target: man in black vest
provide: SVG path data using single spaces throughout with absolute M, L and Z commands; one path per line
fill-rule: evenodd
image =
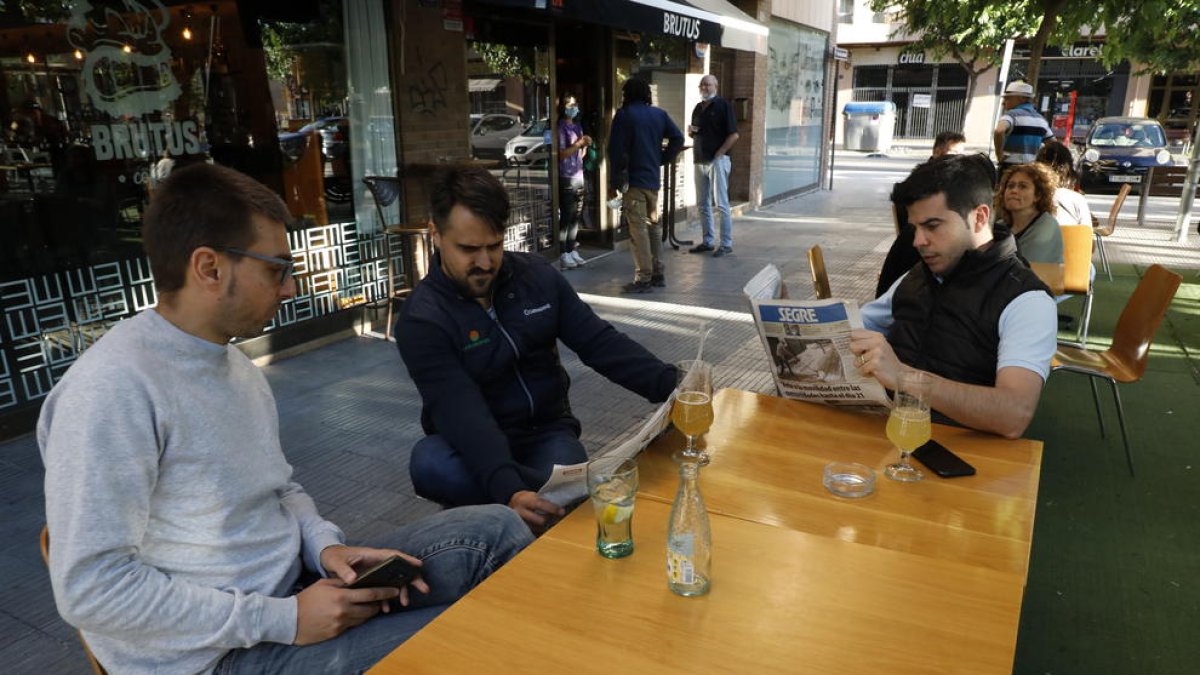
M 1057 327 L 1055 303 L 1046 287 L 1017 255 L 1014 238 L 1005 228 L 993 232 L 991 207 L 996 170 L 986 155 L 943 157 L 920 165 L 891 192 L 894 205 L 906 210 L 908 220 L 916 229 L 914 244 L 922 259 L 879 298 L 861 308 L 865 329 L 852 331 L 851 345 L 859 370 L 892 390 L 902 367 L 926 370 L 935 376 L 930 406 L 946 421 L 1012 438 L 1021 437 L 1033 417 L 1056 345 Z

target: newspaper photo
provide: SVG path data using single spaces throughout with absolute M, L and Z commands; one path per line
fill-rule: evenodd
M 743 290 L 749 301 L 756 326 L 771 364 L 773 376 L 780 395 L 791 399 L 857 408 L 884 413 L 891 407 L 886 392 L 874 378 L 860 375 L 854 364 L 854 356 L 850 351 L 850 330 L 863 327 L 857 303 L 845 300 L 795 300 L 781 298 L 785 290 L 779 270 L 770 263 L 747 283 Z

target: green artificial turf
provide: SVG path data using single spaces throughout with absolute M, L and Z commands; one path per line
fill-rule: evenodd
M 1146 375 L 1137 383 L 1120 385 L 1137 475 L 1129 477 L 1109 384 L 1097 381 L 1109 436 L 1102 438 L 1086 376 L 1061 371 L 1050 376 L 1028 436 L 1043 440 L 1045 445 L 1029 577 L 1024 598 L 1014 673 L 1200 673 L 1200 489 L 1200 280 L 1194 270 L 1180 270 L 1185 280 L 1155 338 Z M 1112 282 L 1098 275 L 1089 348 L 1105 349 L 1119 315 L 1145 268 L 1118 264 Z

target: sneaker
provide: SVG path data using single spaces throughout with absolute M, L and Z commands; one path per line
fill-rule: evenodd
M 573 269 L 578 267 L 578 263 L 573 259 L 570 253 L 564 253 L 560 255 L 560 264 L 563 269 Z
M 588 262 L 579 254 L 577 248 L 569 253 L 573 261 L 578 265 L 584 265 Z
M 719 258 L 733 253 L 732 247 L 723 246 L 715 250 L 713 254 L 713 258 Z
M 650 281 L 651 286 L 656 287 L 666 287 L 665 274 L 653 274 Z
M 698 253 L 709 252 L 714 250 L 713 246 L 703 243 L 701 243 L 689 249 L 689 253 Z
M 621 293 L 626 294 L 635 294 L 648 293 L 652 292 L 652 284 L 648 281 L 636 281 L 625 284 L 621 288 Z

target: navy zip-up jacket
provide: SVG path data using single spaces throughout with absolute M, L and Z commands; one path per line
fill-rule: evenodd
M 612 124 L 608 148 L 609 158 L 614 176 L 626 175 L 629 187 L 659 191 L 661 183 L 661 167 L 674 160 L 684 142 L 683 135 L 667 113 L 661 109 L 641 102 L 630 102 L 617 111 Z M 668 143 L 664 150 L 662 143 L 664 138 Z M 618 185 L 623 182 L 618 178 L 613 182 Z
M 454 283 L 443 273 L 439 254 L 434 256 L 429 275 L 419 283 L 403 307 L 394 329 L 399 351 L 423 399 L 422 424 L 426 434 L 441 434 L 462 457 L 468 468 L 495 502 L 506 504 L 515 492 L 527 489 L 511 453 L 509 437 L 548 423 L 568 423 L 579 434 L 580 422 L 572 415 L 568 398 L 569 378 L 558 359 L 557 340 L 576 352 L 584 363 L 606 377 L 653 402 L 665 401 L 675 386 L 675 369 L 600 318 L 579 297 L 561 273 L 538 255 L 505 251 L 493 291 L 494 321 L 476 300 L 462 297 Z

